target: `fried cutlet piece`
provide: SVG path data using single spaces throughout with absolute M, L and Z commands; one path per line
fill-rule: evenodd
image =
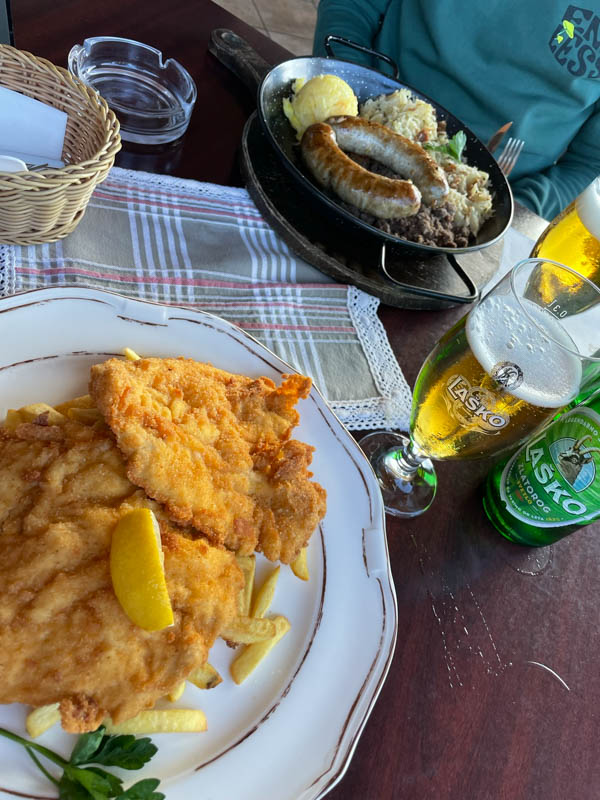
M 22 424 L 13 431 L 0 430 L 0 692 L 1 703 L 23 702 L 37 707 L 59 701 L 63 728 L 71 733 L 95 730 L 107 714 L 117 723 L 151 707 L 207 659 L 209 649 L 221 630 L 236 615 L 236 598 L 244 579 L 231 553 L 184 535 L 168 521 L 161 509 L 127 479 L 124 462 L 108 428 L 97 430 L 71 421 L 61 426 Z M 161 528 L 166 578 L 174 615 L 174 625 L 158 632 L 147 632 L 130 621 L 114 595 L 109 568 L 111 534 L 122 513 L 139 506 L 150 507 L 156 514 Z
M 252 495 L 255 503 L 255 518 L 259 533 L 259 548 L 271 561 L 279 560 L 284 563 L 291 563 L 308 543 L 311 535 L 326 513 L 326 492 L 319 484 L 310 480 L 311 474 L 308 470 L 314 448 L 296 440 L 291 440 L 257 451 L 254 456 L 255 464 Z
M 300 375 L 285 376 L 280 388 L 265 376 L 255 379 L 230 373 L 189 359 L 146 358 L 135 361 L 112 359 L 91 368 L 90 392 L 127 460 L 127 477 L 163 505 L 177 523 L 193 526 L 210 539 L 244 555 L 261 549 L 269 559 L 290 562 L 297 556 L 325 513 L 325 490 L 312 480 L 308 469 L 314 448 L 288 438 L 300 419 L 294 404 L 310 392 L 311 379 Z

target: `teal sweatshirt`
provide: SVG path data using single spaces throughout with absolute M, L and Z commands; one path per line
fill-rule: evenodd
M 327 33 L 337 34 L 391 56 L 399 65 L 400 81 L 433 98 L 463 122 L 484 142 L 505 122 L 513 120 L 509 135 L 523 139 L 526 145 L 510 178 L 515 198 L 548 220 L 555 216 L 600 173 L 600 1 L 582 0 L 583 6 L 567 4 L 564 0 L 481 0 L 477 3 L 464 0 L 320 0 L 314 45 L 315 55 L 325 55 L 324 40 Z M 333 44 L 334 56 L 390 71 L 385 63 L 338 44 Z

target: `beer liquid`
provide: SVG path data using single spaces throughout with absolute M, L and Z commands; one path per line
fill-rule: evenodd
M 535 245 L 530 257 L 546 258 L 566 265 L 597 283 L 600 275 L 600 242 L 585 226 L 576 210 L 576 200 L 560 214 L 554 226 L 549 226 Z
M 489 474 L 485 485 L 483 503 L 487 516 L 499 532 L 512 541 L 531 546 L 544 546 L 558 540 L 600 517 L 600 390 L 589 398 L 587 405 L 581 405 L 560 417 L 534 436 L 513 455 L 495 466 Z
M 411 428 L 415 443 L 430 457 L 436 460 L 480 457 L 514 446 L 570 402 L 577 392 L 581 382 L 581 365 L 579 359 L 554 342 L 561 341 L 567 347 L 574 347 L 561 325 L 536 304 L 525 302 L 530 316 L 526 316 L 516 299 L 505 296 L 487 298 L 443 336 L 421 369 L 414 390 Z M 503 388 L 494 377 L 497 367 L 507 365 L 522 373 L 522 379 L 515 389 Z M 540 329 L 548 331 L 552 339 L 542 336 Z
M 600 285 L 600 181 L 596 179 L 564 210 L 547 227 L 534 246 L 530 257 L 546 258 L 564 264 L 595 283 Z M 557 282 L 552 265 L 546 265 L 536 277 L 535 285 L 527 296 L 535 300 L 534 288 L 543 303 L 549 303 L 556 295 Z M 564 272 L 561 279 L 564 280 Z

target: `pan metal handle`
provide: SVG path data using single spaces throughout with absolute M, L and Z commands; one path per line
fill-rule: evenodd
M 393 76 L 395 80 L 399 80 L 399 69 L 395 61 L 390 57 L 371 48 L 359 44 L 349 39 L 333 34 L 329 34 L 325 37 L 324 46 L 328 57 L 335 58 L 331 45 L 332 41 L 368 54 L 386 62 L 393 68 Z
M 219 28 L 211 31 L 208 47 L 209 51 L 222 63 L 232 71 L 252 92 L 256 93 L 263 79 L 272 68 L 253 48 L 248 42 L 231 30 Z
M 459 295 L 416 286 L 399 281 L 392 276 L 389 272 L 386 265 L 386 242 L 381 244 L 379 267 L 386 277 L 393 283 L 407 292 L 418 295 L 457 303 L 465 304 L 472 303 L 478 300 L 480 294 L 479 290 L 468 275 L 459 264 L 453 254 L 445 254 L 451 266 L 466 287 L 468 294 L 463 295 Z

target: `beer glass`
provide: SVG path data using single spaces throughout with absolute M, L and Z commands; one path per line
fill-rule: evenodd
M 547 259 L 564 264 L 597 284 L 600 283 L 600 177 L 598 177 L 565 209 L 552 221 L 539 237 L 532 250 L 530 257 Z M 556 283 L 553 268 L 549 265 L 545 269 L 540 271 L 530 286 L 528 294 L 531 299 L 539 298 L 546 303 L 556 294 Z
M 398 516 L 413 517 L 425 511 L 434 499 L 437 481 L 432 460 L 470 459 L 492 455 L 517 444 L 572 401 L 579 394 L 583 375 L 590 364 L 600 364 L 600 289 L 586 278 L 564 265 L 542 259 L 528 259 L 519 263 L 455 325 L 444 335 L 423 364 L 415 384 L 409 436 L 389 431 L 376 432 L 361 438 L 360 445 L 376 471 L 388 513 Z M 557 296 L 542 304 L 527 298 L 528 289 L 548 267 L 552 267 L 558 290 Z

